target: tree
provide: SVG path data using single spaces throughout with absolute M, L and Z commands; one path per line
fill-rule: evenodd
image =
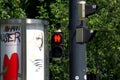
M 100 9 L 98 13 L 99 14 L 94 15 L 89 17 L 88 22 L 88 26 L 93 29 L 98 30 L 98 31 L 93 41 L 91 41 L 88 45 L 87 56 L 88 68 L 88 72 L 91 73 L 95 73 L 97 77 L 96 80 L 107 80 L 105 79 L 112 80 L 118 80 L 120 78 L 119 74 L 118 70 L 117 72 L 120 63 L 119 62 L 119 57 L 120 48 L 119 50 L 120 43 L 119 41 L 120 39 L 119 24 L 120 19 L 119 18 L 120 7 L 119 5 L 120 1 L 116 0 L 111 1 L 109 0 L 103 1 L 105 0 L 97 0 L 99 1 L 92 0 L 96 5 L 97 3 Z
M 0 3 L 1 6 L 0 11 L 0 18 L 3 19 L 16 18 L 25 18 L 26 16 L 26 14 L 23 9 L 22 10 L 20 3 L 21 5 L 21 1 L 19 0 L 1 0 Z

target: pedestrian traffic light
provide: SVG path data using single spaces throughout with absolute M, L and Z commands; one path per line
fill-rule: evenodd
M 86 1 L 79 1 L 78 4 L 78 16 L 81 23 L 79 24 L 81 25 L 76 28 L 76 42 L 79 43 L 84 43 L 90 41 L 92 39 L 96 32 L 95 30 L 91 30 L 86 28 L 86 17 L 91 16 L 89 15 L 95 14 L 98 10 L 98 6 L 97 5 L 93 5 L 89 4 L 86 5 Z
M 80 27 L 82 28 L 77 28 L 76 31 L 76 42 L 79 43 L 85 43 L 91 40 L 94 36 L 96 32 L 95 30 L 90 30 L 84 27 Z
M 87 17 L 98 12 L 98 6 L 96 5 L 87 4 L 86 6 L 85 4 L 85 13 L 86 17 Z
M 80 20 L 83 20 L 87 17 L 91 15 L 96 13 L 97 11 L 98 13 L 98 6 L 97 5 L 87 4 L 86 5 L 86 1 L 79 1 L 78 4 L 78 18 L 79 16 Z
M 63 33 L 61 32 L 52 32 L 52 44 L 57 45 L 64 43 L 63 42 Z
M 63 32 L 52 32 L 51 45 L 51 50 L 52 58 L 61 58 L 63 55 L 63 51 L 64 53 L 63 49 L 64 51 L 63 46 L 63 41 L 64 43 L 63 38 Z

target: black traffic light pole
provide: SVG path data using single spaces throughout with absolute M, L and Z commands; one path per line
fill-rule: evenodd
M 81 25 L 80 24 L 82 24 L 81 26 L 84 27 L 86 27 L 85 25 L 86 23 L 84 21 L 81 23 L 80 19 L 79 21 L 78 12 L 78 2 L 80 1 L 84 1 L 82 0 L 69 0 L 69 13 L 70 11 L 69 18 L 69 26 L 70 42 L 70 80 L 86 80 L 86 44 L 77 44 L 76 41 L 76 27 L 77 27 Z
M 98 12 L 98 6 L 96 5 L 87 4 L 87 6 L 85 0 L 70 0 L 69 9 L 70 13 L 69 18 L 69 25 L 70 41 L 70 80 L 87 80 L 86 71 L 86 45 L 85 43 L 92 39 L 96 32 L 97 31 L 93 30 L 87 29 L 86 24 L 86 17 L 87 17 Z

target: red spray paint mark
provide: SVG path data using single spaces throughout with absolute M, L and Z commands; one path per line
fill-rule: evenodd
M 18 75 L 19 63 L 18 54 L 16 53 L 14 53 L 12 54 L 10 60 L 9 57 L 8 58 L 7 54 L 5 54 L 3 64 L 3 70 L 5 67 L 9 67 L 8 68 L 4 75 L 3 76 L 3 80 L 18 80 Z

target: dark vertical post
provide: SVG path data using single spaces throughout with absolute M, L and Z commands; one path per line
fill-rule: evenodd
M 82 23 L 81 22 L 78 17 L 78 0 L 73 0 L 69 0 L 69 27 L 70 41 L 70 80 L 86 80 L 86 45 L 84 44 L 77 44 L 76 41 L 76 27 L 80 26 L 81 24 L 85 24 L 84 22 Z M 80 1 L 82 0 L 79 0 Z

